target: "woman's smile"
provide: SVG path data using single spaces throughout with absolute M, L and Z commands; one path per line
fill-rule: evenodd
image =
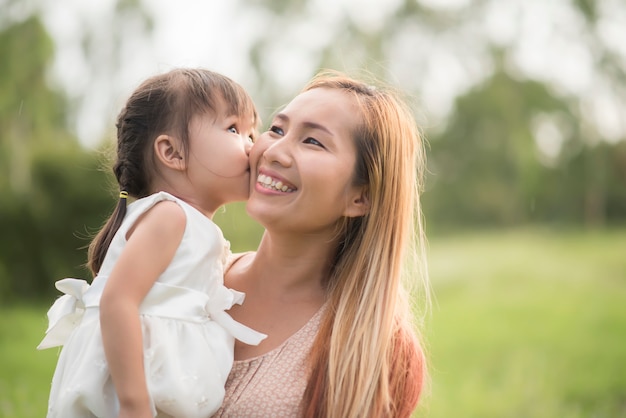
M 257 177 L 257 184 L 266 189 L 288 193 L 294 192 L 297 188 L 283 179 L 279 179 L 262 173 Z

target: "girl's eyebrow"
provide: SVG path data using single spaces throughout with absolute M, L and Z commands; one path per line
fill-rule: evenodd
M 320 130 L 332 136 L 332 133 L 324 126 L 320 124 L 314 122 L 306 121 L 305 121 L 301 123 L 305 128 L 310 129 L 315 129 Z M 275 118 L 280 120 L 284 123 L 289 123 L 290 120 L 288 116 L 283 113 L 280 113 L 275 116 Z

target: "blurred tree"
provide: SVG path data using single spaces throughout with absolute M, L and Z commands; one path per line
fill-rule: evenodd
M 78 277 L 88 279 L 92 276 L 84 267 L 86 260 L 86 248 L 92 235 L 103 222 L 107 212 L 111 210 L 114 203 L 107 186 L 110 177 L 100 169 L 101 162 L 96 152 L 88 152 L 69 142 L 62 145 L 37 147 L 32 154 L 32 185 L 26 194 L 9 194 L 8 205 L 3 205 L 0 215 L 0 225 L 4 236 L 0 244 L 0 264 L 5 265 L 0 274 L 0 282 L 6 291 L 0 295 L 0 300 L 50 298 L 58 293 L 53 286 L 53 282 L 64 277 Z
M 577 27 L 568 31 L 554 25 L 593 63 L 591 87 L 572 92 L 564 89 L 557 76 L 543 76 L 523 69 L 515 59 L 522 46 L 521 25 L 516 20 L 506 39 L 487 33 L 485 15 L 524 10 L 527 1 L 482 0 L 439 9 L 433 1 L 399 0 L 385 2 L 329 1 L 246 0 L 236 12 L 250 16 L 257 32 L 249 52 L 257 82 L 255 97 L 262 97 L 267 112 L 287 101 L 321 66 L 346 70 L 365 69 L 415 96 L 441 99 L 441 109 L 446 109 L 445 96 L 455 94 L 445 122 L 425 124 L 430 142 L 430 173 L 425 201 L 428 219 L 440 225 L 498 225 L 537 221 L 585 222 L 594 225 L 626 219 L 626 142 L 623 116 L 608 130 L 606 109 L 626 110 L 626 74 L 623 47 L 608 34 L 617 31 L 615 16 L 625 13 L 626 5 L 614 0 L 565 0 L 561 2 L 532 3 L 537 7 L 559 7 Z M 118 87 L 126 69 L 139 64 L 154 23 L 142 0 L 115 0 L 100 4 L 99 15 L 64 16 L 78 25 L 71 39 L 79 53 L 72 56 L 71 64 L 87 67 L 87 77 L 76 81 L 75 91 L 61 93 L 49 85 L 49 68 L 55 49 L 38 15 L 59 9 L 57 4 L 34 0 L 0 0 L 0 92 L 0 231 L 0 299 L 7 300 L 15 296 L 48 297 L 55 293 L 51 282 L 65 275 L 83 275 L 84 248 L 89 239 L 78 238 L 98 228 L 115 201 L 107 191 L 108 173 L 100 170 L 102 159 L 98 151 L 81 148 L 68 126 L 75 126 L 81 108 L 119 96 Z M 237 220 L 244 211 L 241 204 L 217 216 L 229 236 L 236 237 L 237 249 L 250 249 L 254 246 L 240 244 L 248 235 L 257 240 L 261 230 L 252 223 Z M 435 91 L 429 83 L 435 78 L 457 83 Z
M 64 108 L 62 95 L 47 86 L 46 71 L 53 53 L 52 43 L 39 19 L 35 15 L 0 30 L 0 62 L 4 62 L 0 69 L 0 125 L 0 166 L 1 174 L 0 187 L 16 193 L 24 193 L 30 187 L 30 151 L 35 144 L 58 140 L 64 123 Z
M 516 224 L 534 219 L 533 213 L 548 203 L 544 201 L 545 196 L 541 191 L 547 170 L 538 159 L 532 127 L 533 119 L 540 114 L 561 114 L 570 124 L 574 117 L 568 109 L 568 105 L 552 95 L 546 86 L 537 82 L 516 80 L 500 70 L 488 80 L 457 100 L 447 127 L 440 133 L 431 135 L 431 155 L 429 169 L 429 191 L 425 200 L 428 217 L 435 222 L 480 225 L 503 224 Z
M 0 61 L 4 63 L 0 68 L 0 194 L 0 229 L 2 236 L 0 243 L 0 302 L 23 298 L 36 298 L 57 293 L 52 285 L 53 281 L 66 275 L 82 275 L 85 253 L 83 247 L 88 241 L 74 234 L 85 231 L 86 226 L 97 227 L 101 224 L 101 214 L 110 208 L 111 195 L 93 192 L 104 188 L 107 176 L 101 171 L 96 152 L 84 150 L 67 130 L 67 101 L 63 95 L 48 85 L 47 70 L 53 55 L 52 43 L 39 18 L 35 14 L 21 16 L 14 21 L 3 21 L 0 27 Z
M 596 101 L 602 96 L 618 109 L 626 109 L 626 81 L 623 50 L 606 34 L 615 30 L 610 17 L 624 12 L 624 5 L 611 0 L 566 0 L 556 3 L 532 4 L 519 0 L 503 3 L 496 0 L 485 0 L 445 6 L 423 0 L 398 0 L 387 2 L 360 2 L 347 0 L 335 3 L 274 0 L 241 1 L 236 16 L 246 22 L 257 22 L 249 53 L 256 80 L 255 96 L 270 104 L 261 108 L 265 121 L 277 106 L 284 104 L 321 66 L 347 70 L 364 69 L 397 85 L 412 95 L 435 97 L 444 102 L 455 93 L 462 96 L 439 121 L 429 122 L 418 116 L 432 142 L 431 157 L 434 174 L 429 181 L 428 207 L 437 208 L 433 220 L 474 224 L 504 224 L 555 219 L 601 225 L 610 212 L 612 220 L 617 212 L 611 192 L 619 183 L 610 167 L 613 153 L 598 150 L 616 147 L 620 138 L 607 137 Z M 87 22 L 72 38 L 82 46 L 82 63 L 89 67 L 89 93 L 74 97 L 76 109 L 98 96 L 91 92 L 111 92 L 139 49 L 156 23 L 140 0 L 114 0 L 96 21 L 78 15 Z M 539 29 L 559 36 L 567 47 L 580 51 L 581 57 L 593 63 L 592 87 L 568 92 L 554 72 L 541 74 L 521 66 L 518 58 L 534 29 L 526 24 L 539 12 L 550 15 Z M 480 178 L 480 188 L 464 191 L 472 195 L 471 203 L 451 185 L 453 176 Z M 454 84 L 438 92 L 433 90 L 429 80 L 448 78 Z M 464 138 L 476 148 L 460 140 L 461 129 L 471 122 L 473 138 Z M 577 26 L 569 31 L 563 21 Z M 505 20 L 511 24 L 507 30 L 502 30 Z M 474 116 L 470 122 L 464 113 Z

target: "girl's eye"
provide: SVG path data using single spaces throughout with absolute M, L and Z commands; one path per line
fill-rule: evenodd
M 283 129 L 274 125 L 272 125 L 269 129 L 269 131 L 275 134 L 282 136 L 284 135 L 284 133 Z
M 314 138 L 310 137 L 307 137 L 303 142 L 307 144 L 310 144 L 324 148 L 325 148 L 323 144 Z
M 237 129 L 235 125 L 233 125 L 228 128 L 229 133 L 230 132 L 233 133 L 238 134 L 238 133 Z
M 255 136 L 253 135 L 249 135 L 248 138 L 249 142 L 253 144 L 255 143 Z

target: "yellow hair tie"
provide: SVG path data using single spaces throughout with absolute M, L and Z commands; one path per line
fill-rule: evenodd
M 128 197 L 128 192 L 124 191 L 121 191 L 119 195 L 120 199 L 127 199 Z

